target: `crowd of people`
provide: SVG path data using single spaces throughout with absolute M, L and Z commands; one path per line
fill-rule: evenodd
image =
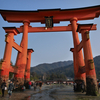
M 34 88 L 35 91 L 39 85 L 39 87 L 40 91 L 42 87 L 43 82 L 42 84 L 42 82 L 37 82 L 33 84 Z
M 1 85 L 2 95 L 3 98 L 4 96 L 5 90 L 9 91 L 8 92 L 9 98 L 11 98 L 12 92 L 13 90 L 18 91 L 19 89 L 19 87 L 18 80 L 14 86 L 14 84 L 11 80 L 7 85 L 4 79 Z M 42 81 L 34 82 L 29 81 L 28 84 L 28 89 L 31 89 L 31 86 L 35 87 L 34 88 L 34 90 L 35 92 L 38 86 L 40 91 L 42 86 Z M 25 91 L 26 88 L 24 84 L 22 87 L 21 85 L 21 90 L 24 91 Z
M 14 84 L 11 80 L 9 83 L 10 84 L 6 84 L 5 80 L 4 79 L 1 85 L 2 95 L 3 98 L 4 96 L 5 90 L 9 90 L 8 91 L 9 98 L 11 98 L 12 92 L 13 90 L 18 91 L 19 89 L 19 87 L 18 80 L 14 86 Z M 42 81 L 32 82 L 30 81 L 26 84 L 28 84 L 28 89 L 31 89 L 31 85 L 33 88 L 35 92 L 38 87 L 40 91 L 42 87 L 43 82 L 42 84 Z M 84 82 L 76 83 L 75 81 L 73 84 L 74 91 L 77 91 L 78 88 L 81 89 L 82 93 L 85 92 L 85 87 Z M 22 91 L 25 91 L 26 88 L 24 84 L 21 88 Z M 98 81 L 97 85 L 98 83 L 98 92 L 100 87 L 100 82 Z
M 10 98 L 12 94 L 12 90 L 14 89 L 14 85 L 11 80 L 10 83 L 8 85 L 8 90 L 9 98 Z M 2 97 L 4 97 L 4 93 L 6 89 L 7 91 L 7 85 L 4 79 L 3 82 L 1 85 L 2 93 Z

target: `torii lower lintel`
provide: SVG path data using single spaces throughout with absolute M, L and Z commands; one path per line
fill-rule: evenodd
M 67 26 L 56 26 L 52 28 L 49 28 L 45 29 L 45 27 L 33 27 L 29 26 L 28 29 L 28 33 L 35 32 L 54 32 L 67 31 L 72 31 L 72 29 L 71 24 Z M 21 33 L 23 32 L 23 26 L 19 28 L 16 29 L 20 32 L 18 33 Z M 91 30 L 96 30 L 96 24 L 94 24 L 91 28 Z
M 44 27 L 28 27 L 28 33 L 35 32 L 53 32 L 66 31 L 72 31 L 72 30 L 71 26 L 56 26 L 52 28 L 47 28 L 47 29 Z M 21 27 L 19 28 L 16 29 L 21 33 L 23 32 L 23 27 Z

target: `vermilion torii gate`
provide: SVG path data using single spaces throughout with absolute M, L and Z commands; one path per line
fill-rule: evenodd
M 30 81 L 30 69 L 31 57 L 31 53 L 34 52 L 33 49 L 28 49 L 26 54 L 26 58 L 27 64 L 25 64 L 24 71 L 23 70 L 22 71 L 23 65 L 21 69 L 20 67 L 16 65 L 15 67 L 12 67 L 10 63 L 11 59 L 12 47 L 16 49 L 19 53 L 23 53 L 22 52 L 23 47 L 18 45 L 16 42 L 13 41 L 15 41 L 13 37 L 18 34 L 18 30 L 14 27 L 4 27 L 4 29 L 7 34 L 5 40 L 6 43 L 4 56 L 3 59 L 3 61 L 0 66 L 1 71 L 0 76 L 1 81 L 0 82 L 2 82 L 2 80 L 6 80 L 6 82 L 9 78 L 9 72 L 10 72 L 14 73 L 17 78 L 20 72 L 23 73 L 21 75 L 23 76 L 19 76 L 20 78 L 24 80 L 24 78 L 25 76 L 25 81 Z M 23 84 L 24 81 L 22 83 L 21 81 L 19 82 Z M 21 57 L 20 60 L 21 62 Z M 17 79 L 16 80 L 17 82 Z
M 100 5 L 96 6 L 83 8 L 73 9 L 63 9 L 65 10 L 57 9 L 40 10 L 36 11 L 24 11 L 4 10 L 0 10 L 0 12 L 2 16 L 5 21 L 19 23 L 23 23 L 23 25 L 18 28 L 14 27 L 4 27 L 5 32 L 7 33 L 6 38 L 6 44 L 4 56 L 3 61 L 0 68 L 1 70 L 0 76 L 1 80 L 3 79 L 7 80 L 9 76 L 9 72 L 14 72 L 15 74 L 14 78 L 20 83 L 23 85 L 24 84 L 24 80 L 26 80 L 26 82 L 30 80 L 29 75 L 30 77 L 30 65 L 31 53 L 34 51 L 31 49 L 27 51 L 27 50 L 28 44 L 28 33 L 39 32 L 49 32 L 68 31 L 72 31 L 73 37 L 74 48 L 69 49 L 73 52 L 74 66 L 75 81 L 77 84 L 78 90 L 80 82 L 84 82 L 86 89 L 87 94 L 93 95 L 97 95 L 97 82 L 96 77 L 95 68 L 93 60 L 92 52 L 90 44 L 89 33 L 90 30 L 96 30 L 96 25 L 90 24 L 78 24 L 77 21 L 80 20 L 86 20 L 93 19 L 100 16 Z M 18 50 L 17 60 L 16 61 L 15 68 L 13 68 L 10 66 L 10 62 L 11 58 L 12 47 L 13 47 L 17 50 Z M 15 43 L 13 37 L 19 33 L 23 33 L 22 40 L 20 44 L 20 46 Z M 70 21 L 70 23 L 72 23 L 67 26 L 54 26 L 53 28 L 53 23 L 58 23 L 61 21 Z M 34 27 L 30 26 L 31 21 L 32 22 L 40 22 L 46 24 L 46 27 Z M 81 42 L 79 41 L 78 32 L 82 34 L 82 40 Z M 84 59 L 83 56 L 82 49 L 83 47 L 84 55 Z M 27 52 L 29 56 L 27 58 Z M 29 58 L 29 60 L 26 59 Z M 85 58 L 85 62 L 84 60 Z

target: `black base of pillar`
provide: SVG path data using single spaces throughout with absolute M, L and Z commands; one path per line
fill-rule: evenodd
M 27 80 L 25 83 L 26 90 L 27 89 L 29 89 L 29 85 Z
M 24 87 L 24 78 L 14 78 L 14 81 L 15 87 L 17 83 L 18 85 L 18 90 L 20 90 L 21 92 L 23 85 Z
M 75 84 L 76 84 L 74 87 L 74 92 L 81 92 L 85 91 L 85 84 L 84 87 L 84 91 L 82 88 L 82 84 L 85 82 L 82 80 L 75 80 Z
M 88 95 L 97 96 L 98 94 L 97 81 L 95 78 L 88 78 L 87 76 L 86 81 L 86 95 Z

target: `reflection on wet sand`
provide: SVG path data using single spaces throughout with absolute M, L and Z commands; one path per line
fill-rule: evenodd
M 13 92 L 12 97 L 9 99 L 8 96 L 8 95 L 3 98 L 0 97 L 0 100 L 96 100 L 100 100 L 100 96 L 90 96 L 86 95 L 85 91 L 84 93 L 80 92 L 74 92 L 73 87 L 74 86 L 62 84 L 53 84 L 51 85 L 43 85 L 42 89 L 40 90 L 38 86 L 35 92 L 34 89 L 35 88 L 33 88 L 29 90 L 27 90 L 23 92 Z
M 54 85 L 45 86 L 45 88 L 37 93 L 32 95 L 31 97 L 26 98 L 26 100 L 100 100 L 100 97 L 98 96 L 87 96 L 85 92 L 83 93 L 79 92 L 75 92 L 73 91 L 73 87 L 72 86 L 68 86 L 61 84 L 60 85 L 58 84 Z

